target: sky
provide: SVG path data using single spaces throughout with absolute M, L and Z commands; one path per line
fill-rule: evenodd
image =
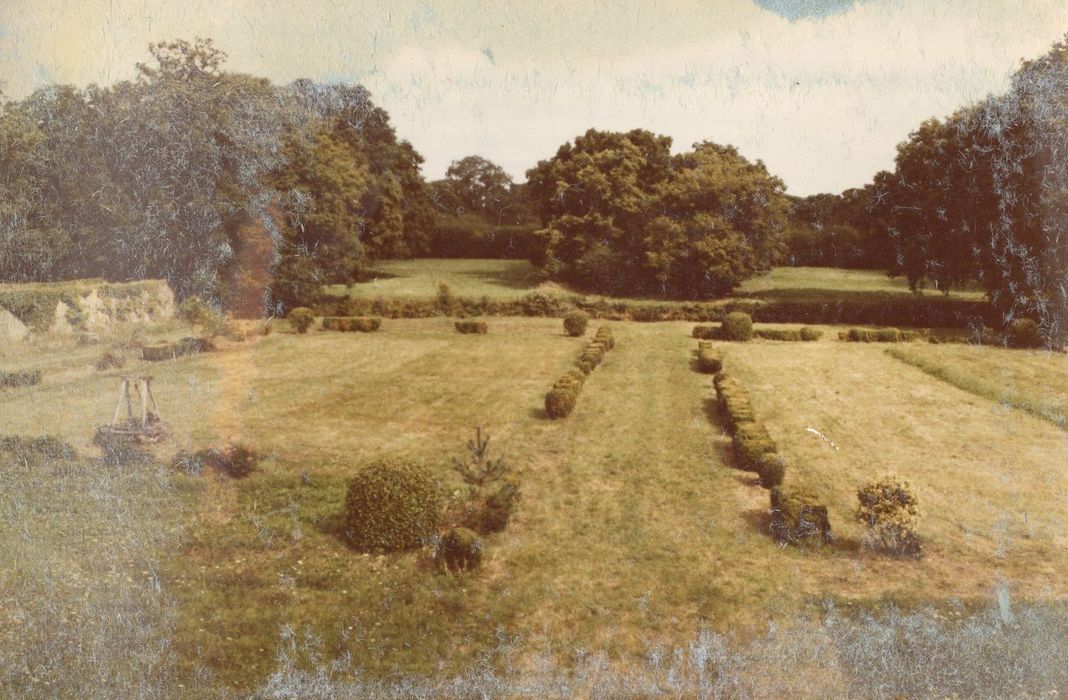
M 135 63 L 146 60 L 148 42 L 177 38 L 211 37 L 229 56 L 227 69 L 265 76 L 280 84 L 303 76 L 317 81 L 362 83 L 391 116 L 399 136 L 410 141 L 425 158 L 424 176 L 440 179 L 451 161 L 476 153 L 501 165 L 519 182 L 526 170 L 590 127 L 615 131 L 643 128 L 673 137 L 676 152 L 704 140 L 734 144 L 748 159 L 761 159 L 797 196 L 864 186 L 878 170 L 892 168 L 896 145 L 926 118 L 946 116 L 967 103 L 1004 91 L 1021 60 L 1040 56 L 1068 32 L 1068 3 L 1063 0 L 649 0 L 586 1 L 582 0 L 345 2 L 329 0 L 0 0 L 0 83 L 8 98 L 19 98 L 48 83 L 105 84 L 135 77 Z

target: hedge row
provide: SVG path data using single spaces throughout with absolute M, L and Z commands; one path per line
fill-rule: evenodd
M 325 331 L 354 332 L 373 332 L 379 330 L 382 322 L 380 318 L 364 317 L 323 317 L 320 330 Z
M 142 359 L 149 361 L 159 361 L 175 359 L 182 356 L 212 351 L 216 349 L 210 341 L 204 338 L 186 337 L 174 342 L 162 342 L 144 346 L 142 350 Z
M 807 541 L 829 542 L 832 536 L 826 508 L 808 492 L 782 488 L 786 468 L 785 461 L 763 423 L 757 421 L 747 392 L 737 380 L 720 371 L 714 379 L 719 409 L 733 441 L 733 449 L 740 467 L 758 474 L 761 486 L 770 489 L 771 511 L 771 532 L 780 543 L 796 543 Z
M 0 308 L 6 309 L 31 329 L 39 332 L 49 330 L 54 324 L 57 305 L 61 302 L 67 305 L 66 319 L 74 328 L 84 329 L 86 320 L 82 301 L 96 290 L 101 298 L 112 300 L 112 309 L 117 320 L 124 320 L 133 313 L 157 314 L 162 308 L 163 301 L 158 296 L 161 282 L 150 280 L 122 283 L 109 283 L 102 280 L 75 280 L 67 282 L 0 285 Z
M 714 374 L 722 370 L 722 355 L 720 351 L 714 347 L 710 341 L 706 340 L 699 340 L 698 345 L 698 353 L 697 358 L 699 370 L 704 373 Z
M 5 372 L 0 371 L 0 386 L 13 388 L 31 386 L 39 384 L 42 375 L 40 370 L 29 370 L 27 371 Z
M 576 308 L 597 319 L 641 322 L 684 321 L 699 323 L 722 322 L 730 312 L 748 313 L 755 322 L 833 325 L 858 324 L 889 326 L 968 328 L 978 324 L 996 325 L 994 310 L 984 301 L 909 297 L 869 301 L 853 300 L 826 301 L 808 300 L 794 301 L 746 299 L 728 299 L 709 302 L 653 302 L 595 299 L 569 294 L 550 294 L 534 291 L 518 299 L 508 300 L 450 296 L 450 314 L 460 316 L 543 316 L 562 317 Z M 423 318 L 441 315 L 442 309 L 437 299 L 347 298 L 323 296 L 312 306 L 318 316 L 378 316 L 392 318 Z
M 728 315 L 728 319 L 720 326 L 695 326 L 692 333 L 695 338 L 706 340 L 716 339 L 729 340 L 747 340 L 751 337 L 780 341 L 816 341 L 822 337 L 822 331 L 816 328 L 806 326 L 799 329 L 753 329 L 750 322 L 747 330 L 745 320 L 740 317 L 747 315 L 736 312 Z
M 483 321 L 465 320 L 455 321 L 455 327 L 457 331 L 463 334 L 486 334 L 488 331 L 487 323 Z
M 920 332 L 895 328 L 866 329 L 860 328 L 850 328 L 849 331 L 839 332 L 839 340 L 850 342 L 910 342 L 918 340 L 923 336 Z
M 603 361 L 605 354 L 615 346 L 614 337 L 610 328 L 603 326 L 597 330 L 593 340 L 589 342 L 577 361 L 578 369 L 571 370 L 557 380 L 552 389 L 545 395 L 545 407 L 547 415 L 552 419 L 567 417 L 574 410 L 579 395 L 588 375 Z

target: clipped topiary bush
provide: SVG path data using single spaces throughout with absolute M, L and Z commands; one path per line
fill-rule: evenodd
M 565 332 L 572 337 L 578 337 L 584 335 L 588 326 L 589 318 L 588 314 L 582 311 L 572 311 L 565 316 L 563 323 Z
M 615 346 L 614 336 L 610 327 L 606 326 L 600 326 L 596 332 L 595 336 L 595 340 L 599 341 L 609 350 L 613 349 Z
M 698 325 L 693 327 L 692 336 L 697 339 L 710 340 L 718 337 L 718 328 L 713 326 L 706 326 Z
M 0 386 L 13 388 L 33 386 L 39 384 L 42 375 L 40 370 L 29 370 L 27 371 L 5 372 L 0 372 Z
M 759 476 L 760 485 L 765 488 L 769 489 L 781 486 L 785 475 L 785 469 L 786 467 L 784 458 L 778 452 L 769 452 L 762 455 L 759 460 L 757 468 L 757 472 Z
M 378 330 L 381 326 L 381 319 L 368 317 L 323 317 L 320 330 L 327 331 L 352 332 L 373 332 Z
M 716 373 L 722 371 L 722 354 L 711 346 L 707 341 L 701 341 L 702 343 L 698 349 L 698 370 L 704 373 Z
M 754 329 L 753 336 L 758 338 L 779 341 L 789 341 L 796 342 L 802 340 L 800 331 L 795 329 Z
M 809 326 L 801 327 L 800 332 L 801 340 L 807 342 L 812 342 L 817 341 L 822 337 L 823 333 L 820 329 Z
M 827 543 L 834 541 L 826 507 L 812 494 L 804 491 L 783 489 L 779 486 L 770 490 L 771 517 L 770 528 L 772 534 L 780 544 Z
M 435 557 L 439 563 L 446 571 L 455 572 L 476 570 L 480 565 L 484 548 L 483 543 L 477 533 L 465 527 L 455 527 L 446 532 L 438 541 Z
M 909 484 L 895 475 L 887 474 L 866 483 L 857 491 L 859 505 L 855 515 L 856 519 L 867 527 L 866 540 L 868 545 L 894 554 L 917 555 L 921 552 L 920 539 L 915 530 L 919 515 L 918 502 Z
M 902 342 L 902 334 L 900 330 L 896 328 L 882 328 L 875 331 L 875 341 L 880 342 Z
M 464 321 L 456 321 L 455 326 L 456 330 L 464 334 L 486 334 L 488 331 L 488 327 L 485 321 L 462 320 Z
M 741 312 L 733 312 L 726 315 L 721 326 L 721 337 L 725 340 L 737 342 L 743 342 L 751 340 L 753 333 L 753 326 L 752 319 L 748 314 Z
M 389 552 L 406 550 L 429 543 L 440 525 L 442 500 L 434 481 L 424 469 L 408 462 L 387 459 L 373 463 L 363 468 L 350 480 L 347 491 L 343 517 L 346 538 L 356 550 L 368 552 Z
M 307 332 L 314 322 L 315 317 L 313 311 L 306 307 L 295 307 L 289 311 L 287 318 L 293 327 L 298 333 L 303 334 Z
M 575 407 L 577 402 L 577 393 L 572 387 L 555 387 L 545 395 L 545 409 L 549 418 L 553 419 L 564 418 L 571 414 Z
M 1010 321 L 1005 328 L 1005 339 L 1008 346 L 1014 348 L 1038 348 L 1043 346 L 1044 342 L 1037 323 L 1033 320 L 1028 318 L 1018 318 Z

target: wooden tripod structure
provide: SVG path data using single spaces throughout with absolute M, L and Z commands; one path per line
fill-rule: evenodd
M 163 438 L 170 432 L 163 420 L 151 387 L 152 376 L 141 376 L 134 379 L 123 375 L 116 406 L 108 430 L 113 433 L 133 436 L 142 441 L 155 442 Z M 138 396 L 139 411 L 135 412 L 135 406 L 131 394 L 131 387 Z M 126 419 L 120 422 L 120 416 L 124 403 L 126 408 Z

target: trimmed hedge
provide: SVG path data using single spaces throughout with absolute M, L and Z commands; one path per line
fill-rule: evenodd
M 462 320 L 460 321 L 456 321 L 454 325 L 457 331 L 463 334 L 486 334 L 488 330 L 487 322 L 482 321 Z
M 605 325 L 597 329 L 593 340 L 589 341 L 576 361 L 577 369 L 570 370 L 557 380 L 553 387 L 545 396 L 545 410 L 550 419 L 566 418 L 574 409 L 587 377 L 603 360 L 608 351 L 616 346 L 612 330 Z
M 697 360 L 699 372 L 714 374 L 722 370 L 722 353 L 713 347 L 710 341 L 699 341 Z
M 903 331 L 897 328 L 864 329 L 855 327 L 839 333 L 839 339 L 850 342 L 864 342 L 868 343 L 877 342 L 893 343 L 900 342 L 912 342 L 922 338 L 922 334 L 916 331 L 907 330 Z
M 310 309 L 306 307 L 295 307 L 289 311 L 287 318 L 294 329 L 300 334 L 304 334 L 313 325 L 315 318 L 315 313 Z
M 695 338 L 701 340 L 711 340 L 719 337 L 719 328 L 715 326 L 704 326 L 698 325 L 693 328 L 692 335 Z
M 752 336 L 763 339 L 778 341 L 799 342 L 803 341 L 808 342 L 819 340 L 823 333 L 818 329 L 806 326 L 799 329 L 755 329 Z
M 741 468 L 749 471 L 760 472 L 761 459 L 764 455 L 777 452 L 777 448 L 762 422 L 750 421 L 736 424 L 733 439 L 733 447 Z
M 797 490 L 788 490 L 777 487 L 770 490 L 771 519 L 770 528 L 774 537 L 782 544 L 827 543 L 834 541 L 826 506 L 820 503 L 818 499 L 808 492 Z
M 939 297 L 881 297 L 870 295 L 866 299 L 810 300 L 770 300 L 737 298 L 707 302 L 655 302 L 593 299 L 571 294 L 548 294 L 536 291 L 514 300 L 501 300 L 455 296 L 451 300 L 454 314 L 465 316 L 562 316 L 578 308 L 596 319 L 645 322 L 684 321 L 699 323 L 722 322 L 728 313 L 738 311 L 748 313 L 755 322 L 834 325 L 858 324 L 919 327 L 970 328 L 978 324 L 999 326 L 995 310 L 986 302 Z M 313 305 L 316 314 L 323 316 L 380 316 L 392 318 L 426 318 L 440 316 L 441 310 L 435 298 L 414 299 L 396 298 L 344 298 L 323 295 Z
M 786 466 L 784 458 L 776 452 L 768 452 L 761 456 L 757 468 L 757 472 L 759 476 L 760 484 L 764 488 L 769 489 L 780 487 L 784 479 Z
M 40 383 L 42 375 L 41 370 L 33 370 L 9 372 L 0 371 L 0 387 L 7 387 L 11 388 L 26 387 L 36 385 Z
M 442 501 L 435 481 L 426 470 L 411 463 L 386 459 L 371 464 L 363 468 L 349 481 L 343 516 L 345 535 L 355 549 L 368 552 L 389 552 L 407 550 L 430 543 L 440 524 L 442 513 Z
M 367 333 L 377 331 L 381 326 L 382 321 L 378 318 L 364 317 L 323 317 L 321 325 L 321 331 L 358 332 Z

